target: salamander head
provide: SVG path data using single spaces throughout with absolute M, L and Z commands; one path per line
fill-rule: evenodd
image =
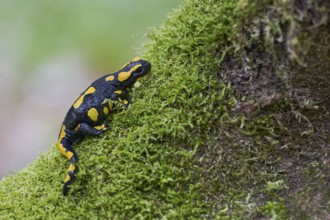
M 116 72 L 113 76 L 113 80 L 117 81 L 117 83 L 126 87 L 130 87 L 131 86 L 140 78 L 147 74 L 151 69 L 151 64 L 147 61 L 143 60 L 139 57 L 135 57 L 133 60 L 123 66 L 120 71 Z

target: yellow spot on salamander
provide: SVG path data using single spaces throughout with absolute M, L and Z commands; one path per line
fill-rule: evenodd
M 141 66 L 143 65 L 139 64 L 134 66 L 128 71 L 126 72 L 120 72 L 118 75 L 118 81 L 121 82 L 125 81 L 129 78 L 130 78 L 131 75 L 133 71 L 134 71 Z
M 90 110 L 89 108 L 87 115 L 88 113 L 88 116 L 91 120 L 96 122 L 98 119 L 98 113 L 97 109 L 93 108 L 91 108 Z
M 74 166 L 76 165 L 70 164 L 68 171 L 68 172 L 72 171 L 71 172 L 75 171 L 76 167 Z M 64 179 L 65 183 L 66 183 L 70 181 L 71 179 L 70 175 L 67 174 L 65 180 Z
M 122 94 L 122 90 L 115 90 L 114 93 L 118 94 Z
M 62 155 L 63 155 L 67 157 L 66 149 L 64 147 L 61 142 L 66 135 L 65 128 L 66 128 L 65 125 L 62 125 L 59 137 L 57 143 L 57 147 Z
M 78 108 L 82 103 L 83 102 L 84 98 L 86 95 L 94 93 L 96 90 L 94 87 L 89 87 L 75 102 L 73 105 L 74 108 Z
M 67 175 L 64 181 L 67 182 L 69 182 L 71 178 L 69 175 Z
M 72 158 L 73 154 L 73 152 L 69 151 L 67 153 L 67 159 L 70 160 Z
M 111 75 L 105 78 L 107 80 L 105 81 L 110 81 L 114 80 L 114 77 L 115 76 Z
M 118 101 L 122 103 L 124 101 L 120 98 L 118 98 Z
M 79 123 L 74 130 L 77 131 L 78 131 L 81 125 L 80 123 Z
M 106 128 L 104 124 L 103 124 L 99 126 L 95 126 L 94 128 L 98 130 L 106 130 Z
M 129 103 L 128 102 L 127 100 L 123 100 L 123 102 L 125 105 Z
M 139 57 L 135 57 L 131 62 L 135 62 L 141 60 L 141 58 Z M 125 64 L 120 68 L 122 69 L 127 66 L 130 62 L 127 63 Z
M 68 171 L 72 171 L 72 173 L 75 169 L 75 165 L 74 164 L 70 164 Z
M 136 57 L 131 61 L 135 62 L 141 60 L 141 58 L 140 57 Z
M 131 75 L 131 71 L 127 71 L 129 72 L 120 72 L 118 76 L 119 83 L 120 82 L 122 82 L 127 80 Z
M 103 110 L 104 114 L 107 115 L 109 114 L 109 108 L 108 107 L 104 107 Z

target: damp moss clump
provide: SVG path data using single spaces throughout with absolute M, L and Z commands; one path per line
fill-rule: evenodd
M 142 57 L 152 63 L 152 71 L 145 79 L 142 85 L 133 91 L 133 104 L 126 110 L 117 108 L 109 118 L 112 129 L 100 137 L 86 138 L 75 146 L 80 159 L 77 180 L 68 196 L 61 197 L 62 180 L 67 168 L 67 162 L 54 147 L 40 157 L 26 169 L 4 179 L 0 184 L 0 218 L 32 218 L 36 219 L 53 218 L 62 219 L 83 218 L 94 219 L 101 218 L 152 219 L 156 218 L 183 219 L 193 218 L 250 219 L 260 218 L 285 219 L 290 217 L 307 218 L 311 214 L 323 218 L 328 210 L 329 190 L 325 188 L 327 181 L 326 172 L 330 170 L 326 163 L 327 157 L 318 158 L 313 148 L 306 149 L 304 137 L 317 149 L 319 143 L 329 143 L 326 134 L 305 137 L 300 136 L 309 123 L 298 124 L 303 120 L 313 123 L 292 92 L 292 76 L 306 61 L 306 56 L 311 50 L 299 50 L 291 47 L 288 42 L 301 37 L 300 32 L 304 27 L 293 9 L 296 3 L 288 1 L 225 0 L 219 1 L 187 0 L 169 16 L 166 24 L 149 32 L 150 42 L 146 45 Z M 320 1 L 315 13 L 329 13 L 329 8 Z M 305 34 L 304 42 L 313 41 L 313 35 Z M 301 11 L 311 10 L 313 4 L 301 7 Z M 313 197 L 311 193 L 323 193 L 318 198 Z M 326 211 L 317 212 L 320 206 Z M 311 138 L 320 141 L 311 142 Z M 308 204 L 312 200 L 317 202 Z

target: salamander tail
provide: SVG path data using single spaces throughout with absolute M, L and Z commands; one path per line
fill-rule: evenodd
M 65 125 L 62 125 L 61 129 L 57 143 L 57 147 L 61 153 L 63 155 L 68 159 L 69 163 L 69 167 L 66 178 L 65 179 L 63 189 L 63 196 L 67 195 L 68 192 L 70 187 L 73 183 L 75 180 L 76 176 L 75 176 L 78 171 L 78 169 L 77 165 L 78 159 L 77 155 L 72 146 L 76 139 L 77 139 L 76 134 L 77 136 L 76 132 L 71 130 L 67 129 Z
M 69 190 L 71 185 L 72 185 L 75 180 L 76 176 L 75 176 L 78 171 L 78 169 L 77 165 L 76 165 L 72 163 L 70 163 L 67 175 L 64 182 L 63 191 L 63 195 L 66 196 Z

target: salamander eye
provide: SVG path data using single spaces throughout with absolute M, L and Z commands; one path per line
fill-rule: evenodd
M 143 67 L 139 66 L 141 67 L 138 67 L 135 71 L 135 73 L 139 73 L 137 74 L 142 73 L 143 69 Z

